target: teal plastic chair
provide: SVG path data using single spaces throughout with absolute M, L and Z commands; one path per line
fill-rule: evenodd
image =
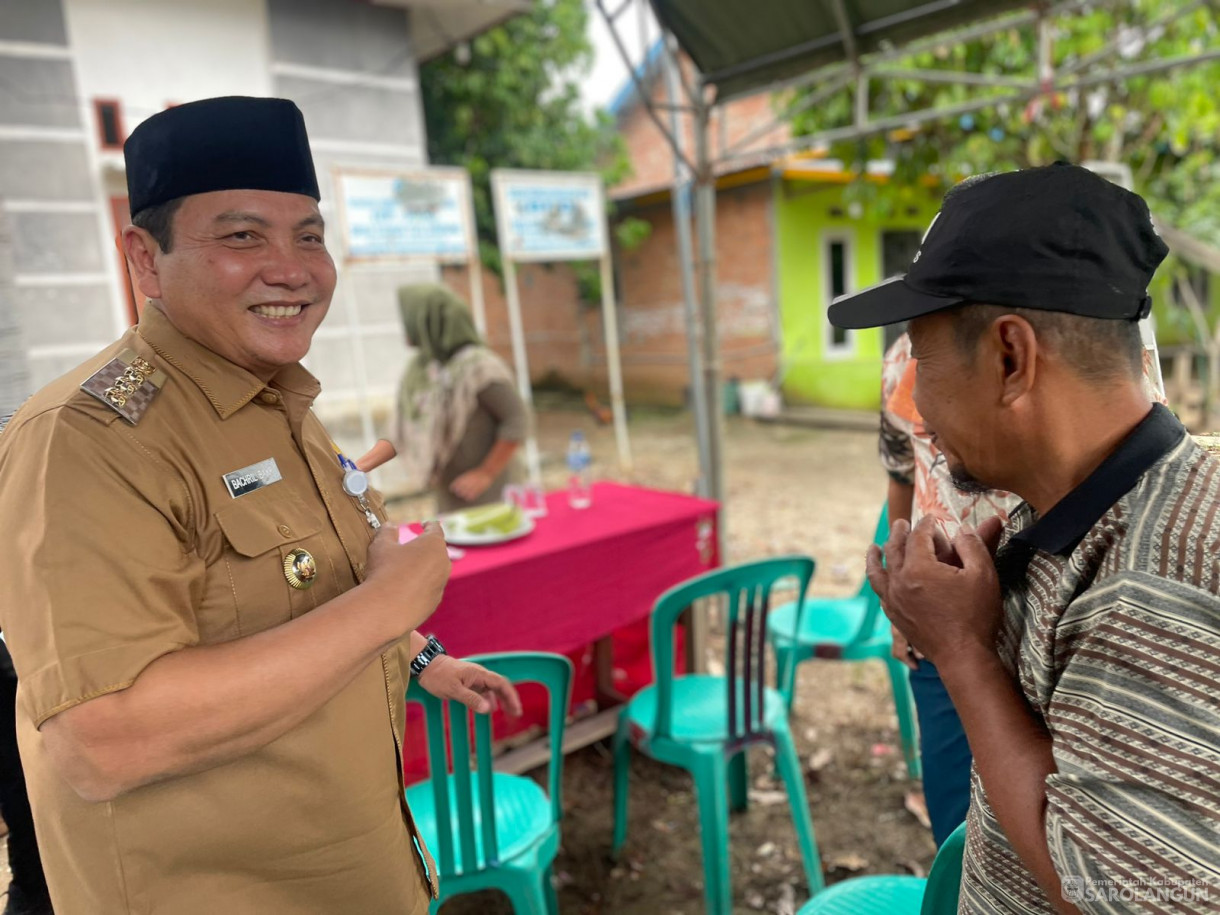
M 405 793 L 419 832 L 436 859 L 441 895 L 429 906 L 432 914 L 451 896 L 492 888 L 505 892 L 520 915 L 558 915 L 558 903 L 552 880 L 552 864 L 560 843 L 562 752 L 566 713 L 569 707 L 572 672 L 570 661 L 559 655 L 539 653 L 503 653 L 471 658 L 514 683 L 538 682 L 548 690 L 550 753 L 547 792 L 530 778 L 492 771 L 492 726 L 488 715 L 474 715 L 458 702 L 445 703 L 423 690 L 413 678 L 407 692 L 407 702 L 419 702 L 425 709 L 430 779 L 407 788 Z M 475 736 L 474 767 L 470 766 L 471 717 Z M 451 748 L 453 764 L 451 772 L 447 760 Z
M 801 603 L 791 602 L 777 608 L 768 618 L 768 637 L 776 653 L 780 688 L 790 713 L 794 699 L 796 668 L 802 662 L 813 658 L 852 661 L 878 660 L 885 663 L 895 703 L 903 752 L 908 772 L 914 778 L 922 777 L 917 726 L 907 667 L 891 656 L 892 640 L 889 621 L 881 609 L 880 601 L 865 578 L 856 596 L 844 598 L 809 597 Z M 874 536 L 874 543 L 884 544 L 889 534 L 888 509 L 883 505 Z
M 798 915 L 957 915 L 966 829 L 964 822 L 945 841 L 939 850 L 927 878 L 908 876 L 869 876 L 852 879 L 834 885 L 814 897 L 799 910 Z
M 622 710 L 614 742 L 615 803 L 613 853 L 617 857 L 626 838 L 630 752 L 632 746 L 654 759 L 687 769 L 695 780 L 704 864 L 706 909 L 715 915 L 729 915 L 731 909 L 728 843 L 728 806 L 741 810 L 747 806 L 748 770 L 745 750 L 756 744 L 769 744 L 775 748 L 778 769 L 788 793 L 800 851 L 811 890 L 816 892 L 824 885 L 802 772 L 789 728 L 787 712 L 781 693 L 765 684 L 765 628 L 772 591 L 779 582 L 795 579 L 798 598 L 804 596 L 815 567 L 809 557 L 785 557 L 750 563 L 710 572 L 670 589 L 657 600 L 652 613 L 651 634 L 656 682 L 637 693 Z M 726 675 L 674 674 L 674 627 L 680 615 L 698 601 L 717 595 L 727 597 Z

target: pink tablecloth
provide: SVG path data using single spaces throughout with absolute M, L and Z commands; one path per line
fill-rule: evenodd
M 549 651 L 568 655 L 575 668 L 573 704 L 587 702 L 596 692 L 591 643 L 605 636 L 614 636 L 614 687 L 628 696 L 652 680 L 647 620 L 655 599 L 669 587 L 718 565 L 715 502 L 678 494 L 608 483 L 594 484 L 592 505 L 584 510 L 571 509 L 563 492 L 547 495 L 548 514 L 538 519 L 535 532 L 520 540 L 495 546 L 466 548 L 465 556 L 456 561 L 441 605 L 422 629 L 437 636 L 451 653 L 459 657 L 498 651 Z M 417 777 L 426 771 L 418 706 L 410 708 L 407 778 Z M 528 707 L 524 721 L 496 721 L 496 734 L 501 736 L 545 720 L 540 703 L 525 695 Z

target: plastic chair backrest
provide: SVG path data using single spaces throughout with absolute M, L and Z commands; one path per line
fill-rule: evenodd
M 444 702 L 426 691 L 412 678 L 406 694 L 407 701 L 422 704 L 426 714 L 429 770 L 437 821 L 436 858 L 441 877 L 474 872 L 499 864 L 499 853 L 496 832 L 493 785 L 491 716 L 474 714 L 457 701 Z M 546 653 L 502 653 L 468 658 L 514 683 L 536 682 L 548 689 L 550 752 L 548 768 L 548 793 L 551 804 L 552 823 L 558 823 L 562 812 L 561 785 L 564 729 L 570 701 L 572 666 L 566 657 Z M 456 803 L 461 866 L 458 871 L 455 862 L 450 780 Z M 480 804 L 481 849 L 476 842 L 474 806 L 476 796 Z M 474 766 L 471 762 L 471 717 L 475 735 Z M 448 747 L 446 740 L 445 704 L 448 708 Z M 451 780 L 448 762 L 450 749 L 453 763 Z
M 798 605 L 803 601 L 815 568 L 814 560 L 805 556 L 788 556 L 747 563 L 712 571 L 675 586 L 659 597 L 653 609 L 651 630 L 657 689 L 657 718 L 653 732 L 657 737 L 672 738 L 673 713 L 674 628 L 679 616 L 702 599 L 724 594 L 726 599 L 726 672 L 728 715 L 728 737 L 730 744 L 745 743 L 762 731 L 765 719 L 765 675 L 766 619 L 775 585 L 787 579 L 796 579 Z
M 867 608 L 860 625 L 848 644 L 853 645 L 871 639 L 878 623 L 878 616 L 882 612 L 880 600 L 865 576 L 857 596 L 867 598 Z M 883 502 L 874 533 L 873 543 L 882 546 L 886 543 L 889 533 L 888 503 Z
M 961 823 L 947 838 L 938 851 L 930 871 L 920 911 L 921 915 L 957 915 L 966 835 L 966 823 Z

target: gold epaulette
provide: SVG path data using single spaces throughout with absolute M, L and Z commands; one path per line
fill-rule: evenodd
M 166 373 L 151 364 L 132 350 L 125 350 L 80 385 L 81 389 L 113 409 L 132 426 L 137 424 L 161 389 L 167 379 Z

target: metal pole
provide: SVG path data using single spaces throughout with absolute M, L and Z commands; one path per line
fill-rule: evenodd
M 361 433 L 366 447 L 377 441 L 369 399 L 368 384 L 367 362 L 355 293 L 355 284 L 350 277 L 355 270 L 345 263 L 341 279 L 344 290 L 349 338 L 359 401 L 359 416 L 361 424 Z
M 503 261 L 505 287 L 513 354 L 519 393 L 529 412 L 529 431 L 525 444 L 525 456 L 530 482 L 541 487 L 540 464 L 536 433 L 536 422 L 520 306 L 518 286 L 514 261 L 506 257 Z
M 476 328 L 481 336 L 487 341 L 487 335 L 483 280 L 474 206 L 472 182 L 469 172 L 465 171 L 464 191 L 465 197 L 464 201 L 467 244 L 469 251 L 469 258 L 467 263 L 471 292 L 471 300 L 472 314 Z
M 710 495 L 709 441 L 708 414 L 704 388 L 701 346 L 694 274 L 694 255 L 691 230 L 690 174 L 682 158 L 675 156 L 673 160 L 674 172 L 674 185 L 671 202 L 678 248 L 689 365 L 690 388 L 692 396 L 691 406 L 695 420 L 699 462 L 699 473 L 695 491 L 704 498 Z M 679 91 L 673 58 L 668 54 L 662 56 L 668 97 L 672 102 Z M 677 113 L 670 111 L 670 129 L 679 149 L 683 146 L 684 134 Z
M 884 67 L 871 70 L 871 76 L 878 78 L 904 80 L 916 80 L 925 82 L 954 84 L 992 88 L 1030 89 L 1036 86 L 1029 78 L 1009 78 L 991 74 L 950 71 L 941 71 L 921 69 L 904 69 Z
M 343 257 L 336 266 L 338 271 L 337 277 L 345 305 L 346 321 L 358 403 L 357 412 L 359 417 L 363 439 L 362 449 L 370 447 L 377 440 L 369 400 L 367 362 L 362 336 L 354 283 L 351 278 L 355 271 L 350 257 Z M 348 237 L 347 215 L 342 194 L 338 194 L 338 211 L 341 237 Z M 335 167 L 332 171 L 332 187 L 342 188 L 341 169 Z M 114 258 L 107 258 L 107 263 L 112 263 Z
M 704 408 L 707 426 L 707 463 L 708 497 L 719 503 L 718 552 L 722 564 L 727 563 L 727 507 L 725 503 L 722 454 L 724 435 L 719 344 L 717 325 L 715 235 L 715 175 L 711 162 L 708 133 L 710 112 L 700 83 L 695 129 L 696 157 L 696 198 L 695 216 L 699 255 L 700 309 L 703 351 L 703 380 Z M 693 614 L 688 659 L 697 672 L 704 670 L 707 654 L 707 614 Z M 721 608 L 711 610 L 722 622 Z
M 1163 375 L 1161 369 L 1154 316 L 1150 315 L 1138 322 L 1142 344 L 1145 351 L 1145 368 L 1148 372 L 1155 392 L 1161 399 L 1166 399 Z M 1134 182 L 1131 169 L 1126 163 L 1087 161 L 1080 164 L 1129 191 L 1134 191 Z
M 668 133 L 656 112 L 648 90 L 641 80 L 634 67 L 630 57 L 613 23 L 613 17 L 607 11 L 604 4 L 604 0 L 595 0 L 597 6 L 606 20 L 611 37 L 627 67 L 629 76 L 649 116 L 654 122 L 677 156 L 682 157 L 682 152 L 675 142 L 675 138 Z M 702 105 L 701 100 L 696 100 L 696 105 Z
M 869 118 L 869 78 L 866 70 L 860 70 L 857 76 L 854 101 L 855 105 L 854 118 L 857 129 L 864 129 L 867 125 Z
M 481 266 L 481 257 L 476 247 L 473 255 L 468 262 L 468 274 L 470 279 L 472 312 L 476 329 L 486 342 L 487 334 L 484 298 L 483 281 Z
M 9 305 L 13 300 L 14 271 L 13 266 L 13 237 L 3 210 L 0 210 L 0 299 L 5 303 L 0 308 L 0 431 L 7 418 L 32 394 L 27 355 L 21 321 L 15 308 Z
M 610 389 L 618 455 L 621 468 L 624 472 L 630 472 L 633 465 L 629 442 L 625 410 L 614 284 L 611 255 L 608 249 L 601 258 L 602 305 L 608 377 Z
M 810 95 L 798 103 L 787 108 L 780 117 L 775 117 L 732 143 L 719 154 L 722 161 L 740 153 L 743 154 L 749 150 L 749 146 L 756 140 L 776 131 L 781 126 L 785 125 L 796 115 L 820 105 L 851 83 L 854 75 L 850 72 L 845 72 L 830 79 Z
M 708 427 L 708 496 L 721 503 L 720 541 L 722 561 L 727 558 L 725 551 L 725 521 L 723 460 L 722 456 L 724 425 L 720 374 L 721 362 L 717 324 L 716 262 L 715 245 L 715 178 L 710 161 L 708 134 L 710 108 L 703 102 L 701 93 L 700 105 L 696 118 L 696 226 L 699 250 L 699 272 L 703 353 L 703 384 Z

